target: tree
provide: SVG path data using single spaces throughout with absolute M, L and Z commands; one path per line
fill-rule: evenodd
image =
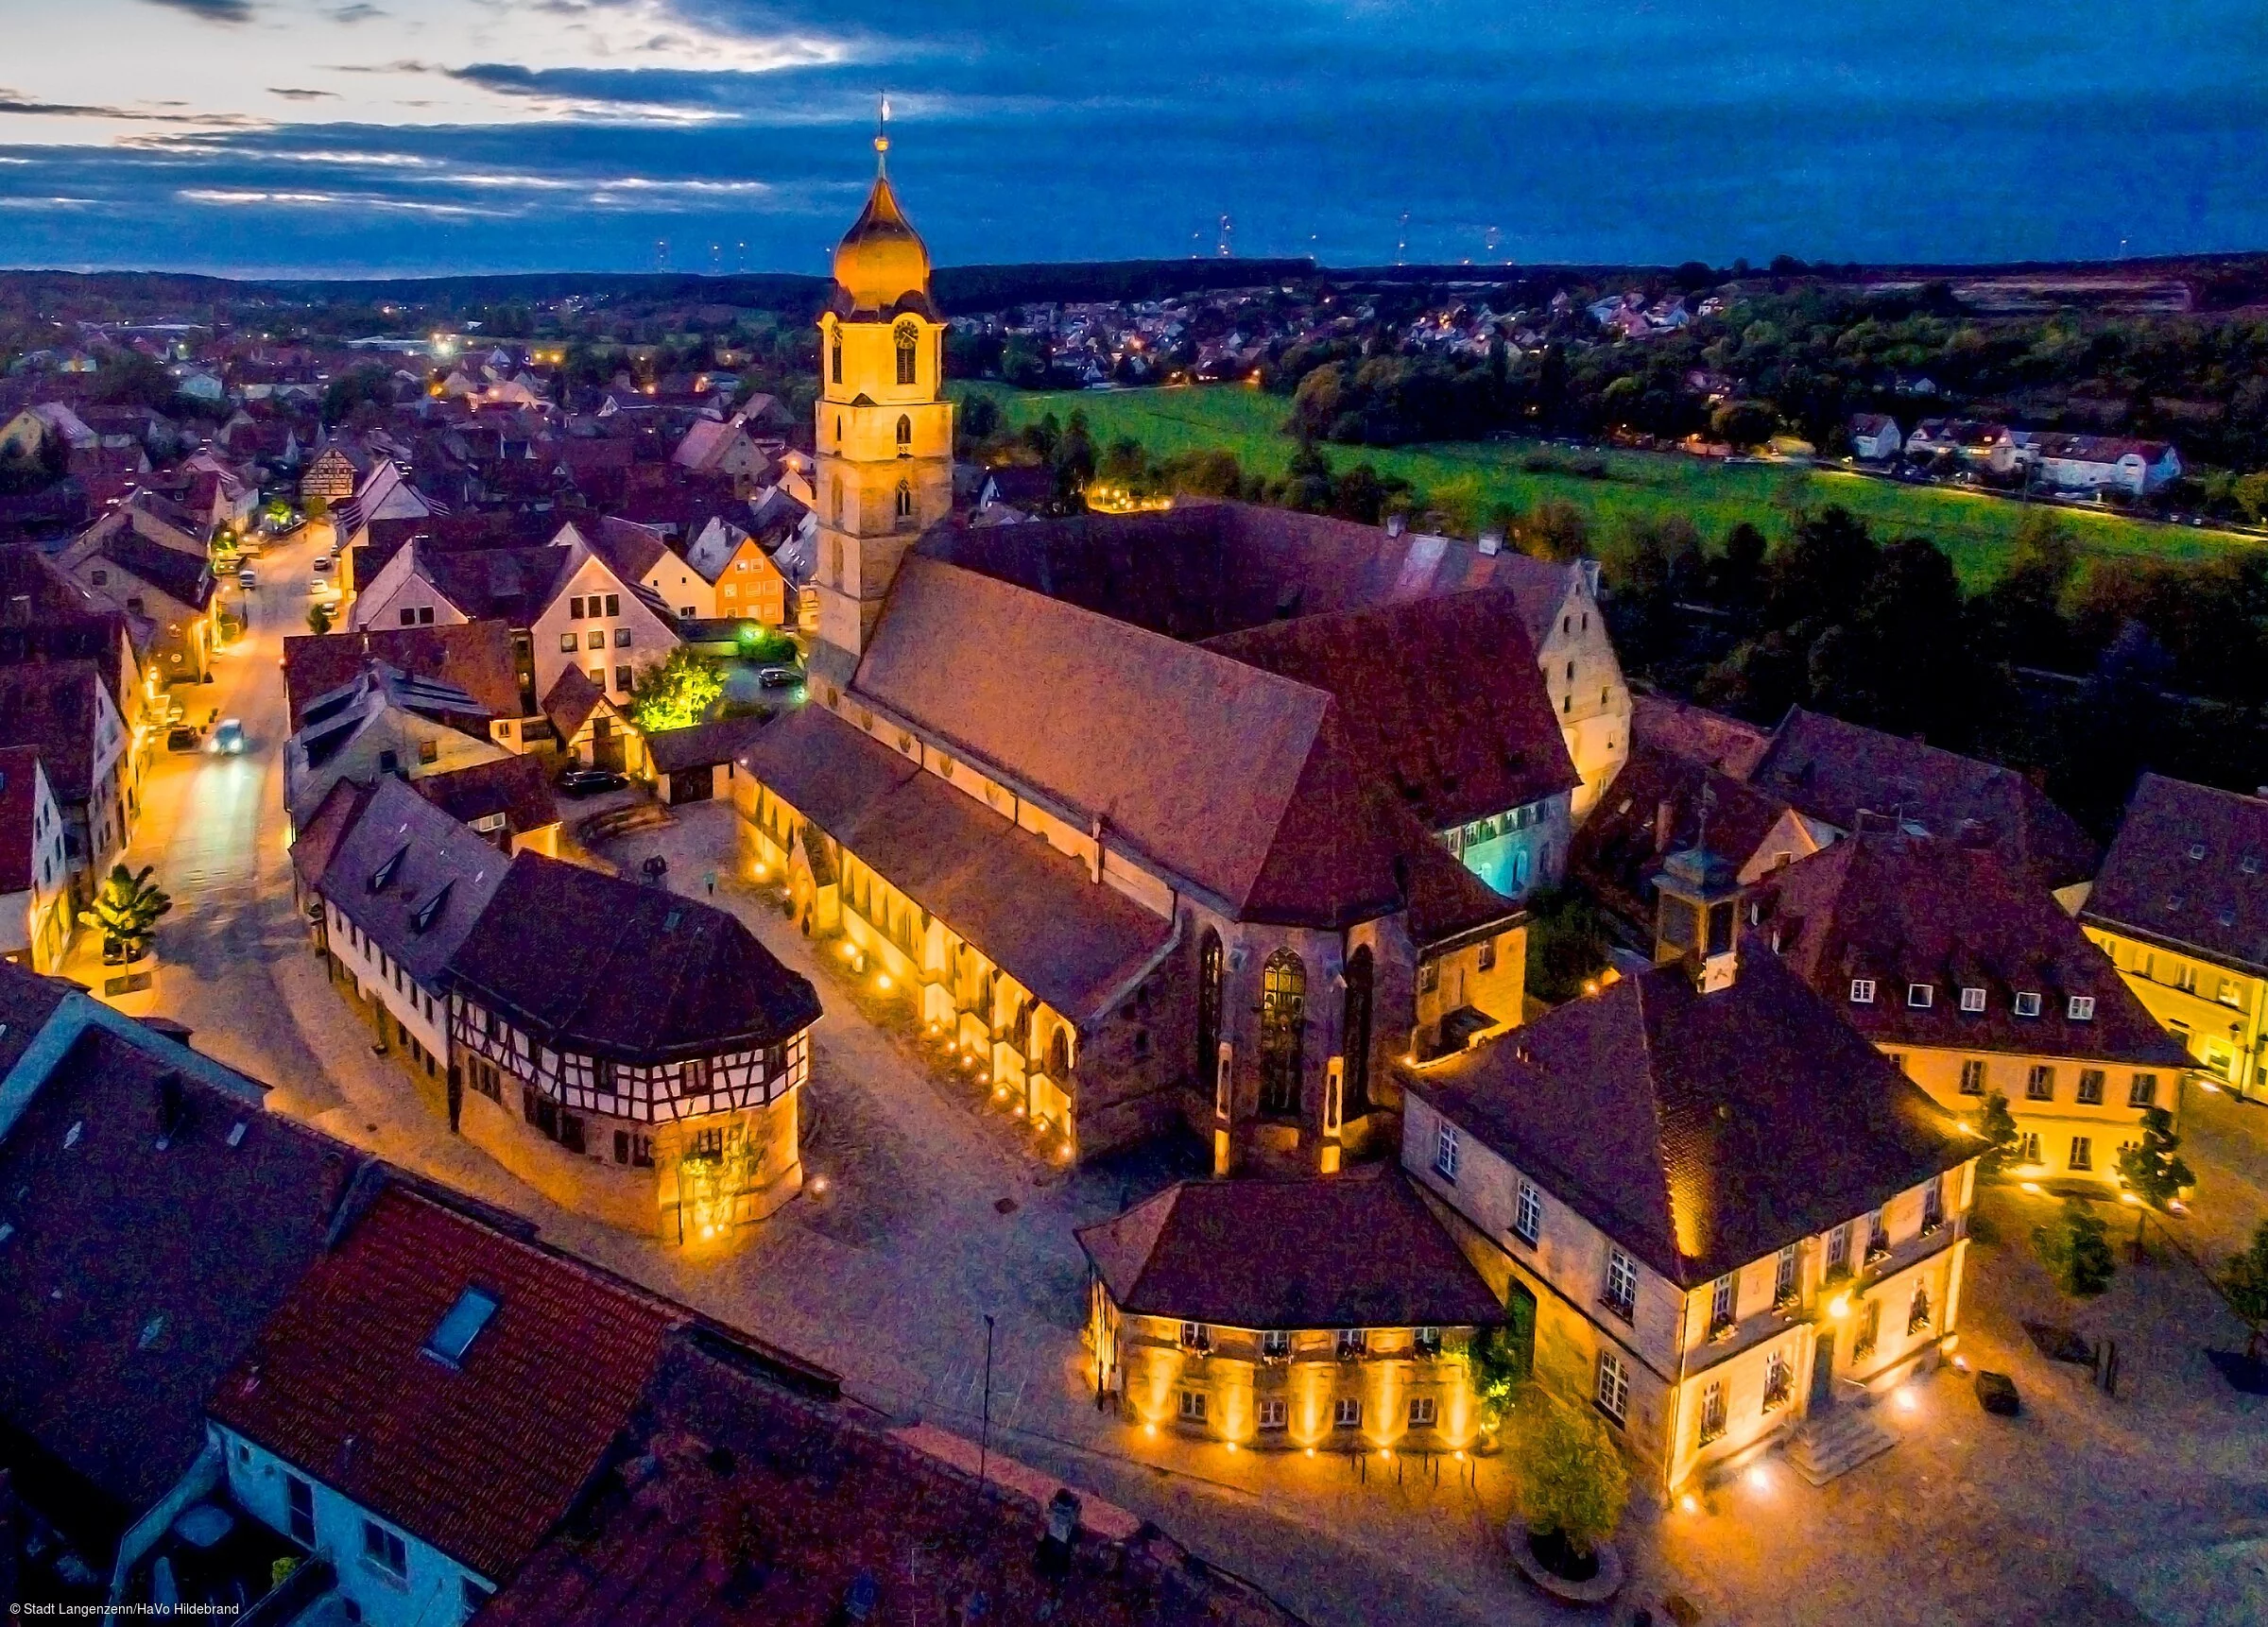
M 2006 1096 L 1995 1090 L 1987 1096 L 1975 1129 L 1984 1145 L 1978 1161 L 1980 1175 L 1993 1177 L 2004 1173 L 2014 1160 L 2019 1141 L 2019 1133 Z
M 1716 437 L 1736 448 L 1753 447 L 1769 439 L 1778 429 L 1778 415 L 1772 402 L 1761 401 L 1733 401 L 1717 407 L 1711 416 L 1710 428 Z
M 1589 522 L 1581 509 L 1566 500 L 1554 498 L 1540 501 L 1519 526 L 1517 541 L 1521 551 L 1538 557 L 1555 561 L 1573 560 L 1583 555 L 1589 541 Z
M 1618 1526 L 1628 1496 L 1627 1469 L 1620 1453 L 1589 1413 L 1540 1396 L 1521 1442 L 1521 1509 L 1533 1534 L 1555 1539 L 1573 1560 L 1585 1560 Z
M 1572 888 L 1537 894 L 1530 900 L 1527 943 L 1527 991 L 1537 999 L 1555 1005 L 1574 999 L 1607 968 L 1609 943 L 1604 920 L 1596 906 L 1582 894 Z
M 1509 1408 L 1514 1392 L 1531 1374 L 1530 1348 L 1532 1344 L 1533 1306 L 1516 1293 L 1507 1309 L 1517 1319 L 1524 1311 L 1529 1326 L 1525 1344 L 1520 1329 L 1510 1325 L 1484 1329 L 1473 1339 L 1469 1359 L 1472 1389 L 1481 1403 L 1485 1418 L 1500 1421 Z
M 2194 1174 L 2177 1154 L 2181 1139 L 2174 1131 L 2171 1113 L 2163 1107 L 2151 1107 L 2141 1117 L 2141 1140 L 2120 1151 L 2117 1170 L 2140 1205 L 2133 1248 L 2138 1263 L 2143 1259 L 2144 1234 L 2148 1214 L 2153 1210 L 2163 1212 L 2182 1190 L 2194 1184 Z
M 724 676 L 721 662 L 686 645 L 678 645 L 660 662 L 651 663 L 637 672 L 632 687 L 629 709 L 640 729 L 646 732 L 688 727 L 701 722 L 724 691 Z
M 2217 1282 L 2230 1310 L 2248 1324 L 2247 1359 L 2258 1360 L 2263 1340 L 2268 1338 L 2268 1220 L 2259 1224 L 2247 1249 L 2225 1261 Z
M 2075 1297 L 2096 1297 L 2107 1289 L 2115 1274 L 2115 1263 L 2106 1238 L 2106 1225 L 2084 1203 L 2075 1198 L 2066 1200 L 2056 1220 L 2035 1227 L 2033 1237 L 2036 1249 L 2064 1293 Z
M 121 862 L 115 865 L 95 896 L 90 908 L 80 911 L 79 923 L 102 931 L 107 953 L 123 950 L 128 960 L 139 959 L 159 920 L 172 909 L 172 899 L 150 881 L 155 866 L 144 866 L 137 874 Z
M 318 636 L 327 635 L 331 629 L 331 608 L 327 605 L 317 603 L 310 606 L 306 618 L 311 632 Z

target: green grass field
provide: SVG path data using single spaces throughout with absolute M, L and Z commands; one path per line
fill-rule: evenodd
M 1588 513 L 1596 539 L 1626 521 L 1683 514 L 1712 542 L 1744 519 L 1777 539 L 1796 512 L 1837 503 L 1864 519 L 1881 539 L 1926 535 L 1945 550 L 1972 591 L 1997 575 L 2025 507 L 2005 499 L 1935 488 L 1902 486 L 1828 469 L 1807 471 L 1754 465 L 1721 467 L 1679 454 L 1627 452 L 1585 453 L 1605 460 L 1606 478 L 1521 469 L 1534 442 L 1434 443 L 1409 448 L 1325 447 L 1334 469 L 1365 461 L 1422 489 L 1435 508 L 1480 515 L 1503 504 L 1524 510 L 1548 498 L 1566 500 Z M 1106 392 L 1031 392 L 980 385 L 998 402 L 1010 427 L 1083 410 L 1098 447 L 1123 436 L 1134 437 L 1153 457 L 1215 448 L 1233 452 L 1247 471 L 1280 475 L 1296 446 L 1281 429 L 1289 405 L 1283 398 L 1233 385 Z M 2087 554 L 2193 562 L 2264 545 L 2259 538 L 2131 520 L 2109 514 L 2058 508 L 2065 525 Z

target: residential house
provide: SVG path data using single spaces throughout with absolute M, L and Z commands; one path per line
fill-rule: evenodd
M 1905 447 L 1899 427 L 1895 419 L 1882 414 L 1859 413 L 1848 420 L 1847 431 L 1854 456 L 1864 460 L 1888 463 L 1899 457 Z
M 549 857 L 558 857 L 560 814 L 551 789 L 548 762 L 541 756 L 524 754 L 410 779 L 409 785 L 416 793 L 507 854 L 528 849 Z
M 318 500 L 326 504 L 341 503 L 350 498 L 376 460 L 370 453 L 352 437 L 341 436 L 329 438 L 315 450 L 301 473 L 299 488 L 302 504 Z
M 2110 956 L 2128 986 L 2210 1080 L 2255 1100 L 2268 1098 L 2268 795 L 2236 793 L 2146 773 L 2140 777 L 2099 872 L 2078 908 L 2078 923 Z
M 71 659 L 0 667 L 0 745 L 36 748 L 44 777 L 62 813 L 73 913 L 92 897 L 93 879 L 107 871 L 130 836 L 139 810 L 139 756 L 122 716 L 94 661 Z
M 317 1256 L 365 1155 L 298 1122 L 264 1110 L 265 1088 L 66 985 L 0 966 L 0 1055 L 9 1088 L 0 1093 L 0 1326 L 8 1329 L 0 1386 L 0 1454 L 14 1493 L 59 1536 L 19 1578 L 25 1599 L 126 1602 L 125 1577 L 160 1549 L 175 1517 L 216 1482 L 221 1465 L 206 1436 L 205 1400 Z
M 473 1616 L 563 1521 L 603 1465 L 657 1369 L 668 1334 L 691 1313 L 576 1259 L 399 1182 L 387 1182 L 325 1249 L 213 1392 L 208 1413 L 232 1502 L 327 1567 L 345 1618 L 381 1627 L 451 1627 Z
M 1632 749 L 1644 747 L 1703 764 L 1735 779 L 1747 780 L 1771 746 L 1773 732 L 1737 718 L 1662 694 L 1649 693 L 1634 697 L 1632 719 Z
M 769 467 L 770 459 L 747 431 L 746 416 L 737 414 L 727 421 L 697 417 L 680 438 L 671 455 L 673 465 L 697 474 L 729 476 L 741 489 L 754 485 Z
M 1098 1391 L 1129 1423 L 1258 1448 L 1460 1450 L 1485 1444 L 1469 1356 L 1473 1340 L 1504 1321 L 1503 1305 L 1397 1169 L 1353 1175 L 1179 1183 L 1076 1236 L 1090 1261 L 1089 1329 Z
M 664 804 L 677 805 L 733 796 L 738 777 L 736 759 L 750 746 L 771 720 L 765 715 L 722 718 L 684 728 L 656 730 L 642 737 L 658 796 Z
M 75 927 L 64 817 L 33 745 L 0 747 L 0 958 L 43 974 L 59 969 Z
M 1754 788 L 1783 799 L 1809 817 L 1845 833 L 1866 829 L 1893 829 L 1943 840 L 1984 841 L 2009 863 L 2049 889 L 2068 886 L 2093 875 L 2100 850 L 2091 838 L 2031 779 L 2018 771 L 1798 708 L 1793 708 L 1773 735 L 1772 744 L 1746 777 Z
M 1455 1220 L 1457 1241 L 1534 1333 L 1532 1370 L 1550 1391 L 1604 1417 L 1633 1464 L 1639 1484 L 1665 1501 L 1771 1442 L 1790 1438 L 1800 1465 L 1813 1443 L 1802 1426 L 1934 1363 L 1955 1340 L 1977 1143 L 1778 958 L 1744 946 L 1742 891 L 1723 860 L 1690 851 L 1675 857 L 1661 878 L 1660 962 L 1480 1048 L 1407 1070 L 1401 1163 Z
M 532 661 L 525 640 L 502 620 L 487 619 L 409 627 L 374 628 L 359 632 L 288 636 L 283 641 L 287 715 L 292 732 L 303 726 L 305 707 L 357 678 L 373 659 L 415 678 L 427 679 L 466 693 L 490 718 L 490 738 L 510 750 L 521 750 L 526 742 L 522 723 L 541 723 L 533 689 Z
M 2050 894 L 1986 848 L 1885 831 L 1856 834 L 1769 876 L 1751 897 L 1750 942 L 1765 943 L 1943 1107 L 1974 1127 L 1990 1095 L 2004 1097 L 2017 1122 L 2019 1165 L 2032 1176 L 2113 1184 L 2120 1147 L 2139 1139 L 2140 1115 L 2154 1106 L 2178 1114 L 2184 1051 L 2157 1025 L 2105 956 Z
M 542 711 L 558 752 L 571 763 L 644 777 L 648 771 L 644 736 L 626 709 L 609 697 L 597 681 L 574 667 L 562 670 L 542 701 Z
M 568 527 L 593 552 L 602 557 L 618 579 L 645 588 L 659 603 L 679 618 L 707 617 L 713 588 L 688 559 L 673 550 L 656 530 L 624 520 L 604 516 L 596 521 L 571 521 Z
M 203 527 L 183 530 L 168 500 L 143 492 L 81 535 L 59 556 L 59 563 L 78 584 L 99 594 L 127 613 L 142 665 L 158 673 L 162 683 L 201 682 L 209 674 L 211 653 L 217 631 L 219 605 Z
M 771 554 L 766 552 L 755 535 L 719 517 L 712 519 L 687 548 L 685 561 L 705 588 L 707 608 L 702 619 L 752 619 L 773 627 L 789 625 L 796 602 L 796 590 Z
M 491 718 L 468 693 L 435 680 L 416 678 L 373 659 L 352 681 L 309 701 L 301 711 L 301 725 L 284 743 L 284 804 L 295 823 L 309 816 L 337 780 L 348 779 L 366 786 L 382 778 L 412 779 L 497 762 L 508 751 L 490 738 Z
M 2019 451 L 2041 483 L 2059 490 L 2100 492 L 2113 489 L 2137 498 L 2155 493 L 2180 478 L 2185 469 L 2176 449 L 2168 442 L 2107 436 L 2018 432 Z
M 1910 458 L 1955 462 L 1971 469 L 1981 468 L 2003 475 L 2019 470 L 2021 460 L 2013 432 L 2004 424 L 1955 419 L 1927 419 L 1920 421 L 1905 441 L 1905 452 Z

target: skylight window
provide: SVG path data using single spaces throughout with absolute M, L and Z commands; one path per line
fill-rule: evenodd
M 380 892 L 389 885 L 397 874 L 408 852 L 408 848 L 405 844 L 380 865 L 370 877 L 369 887 L 372 893 Z
M 1960 990 L 1960 1009 L 1966 1013 L 1981 1013 L 1986 1009 L 1986 989 L 1980 985 L 1965 985 Z
M 411 924 L 414 931 L 421 934 L 431 928 L 444 908 L 454 884 L 454 879 L 444 883 L 427 899 L 416 908 L 411 916 Z
M 1909 984 L 1907 994 L 1907 1003 L 1910 1008 L 1927 1009 L 1932 1006 L 1933 999 L 1933 985 L 1924 983 Z
M 499 1308 L 500 1300 L 484 1290 L 469 1287 L 463 1291 L 434 1331 L 425 1347 L 427 1352 L 452 1366 L 460 1365 L 466 1353 Z
M 2037 1017 L 2041 1009 L 2041 997 L 2039 993 L 2027 991 L 2016 993 L 2014 1004 L 2015 1015 L 2021 1017 Z

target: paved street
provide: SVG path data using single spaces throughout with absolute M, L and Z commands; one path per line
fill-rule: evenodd
M 1147 1441 L 1095 1411 L 1079 1335 L 1084 1268 L 1071 1230 L 1173 1176 L 1170 1152 L 1069 1176 L 1037 1156 L 1018 1128 L 937 1075 L 902 1022 L 876 1021 L 839 968 L 786 927 L 774 902 L 730 881 L 730 808 L 713 802 L 604 853 L 627 871 L 662 851 L 675 887 L 698 895 L 717 871 L 718 899 L 818 985 L 829 1013 L 818 1033 L 806 1149 L 811 1190 L 731 1255 L 707 1259 L 662 1249 L 562 1213 L 463 1144 L 423 1111 L 327 982 L 292 909 L 281 796 L 281 636 L 304 629 L 307 547 L 264 558 L 249 634 L 185 704 L 245 721 L 246 755 L 156 758 L 130 861 L 155 864 L 178 905 L 160 932 L 159 1009 L 195 1028 L 200 1048 L 276 1085 L 275 1106 L 535 1219 L 554 1240 L 842 1372 L 853 1391 L 888 1409 L 973 1435 L 983 1413 L 984 1315 L 995 1317 L 991 1413 L 995 1446 L 1151 1518 L 1211 1559 L 1256 1579 L 1317 1623 L 1542 1621 L 1559 1618 L 1512 1581 L 1497 1538 L 1512 1502 L 1508 1466 L 1483 1464 L 1470 1484 L 1408 1459 L 1357 1481 L 1344 1458 L 1304 1459 Z M 2243 1341 L 2192 1266 L 2169 1249 L 2149 1268 L 2128 1269 L 2100 1302 L 2062 1305 L 2023 1242 L 2042 1204 L 2006 1191 L 1987 1210 L 2003 1242 L 1975 1250 L 1964 1319 L 1969 1358 L 2018 1376 L 2028 1410 L 2014 1425 L 1986 1418 L 1950 1369 L 1881 1415 L 1904 1439 L 1899 1450 L 1817 1492 L 1774 1463 L 1761 1488 L 1727 1486 L 1700 1514 L 1634 1512 L 1626 1533 L 1638 1562 L 1633 1604 L 1680 1593 L 1713 1622 L 2033 1620 L 2088 1560 L 2115 1566 L 2205 1533 L 2268 1529 L 2268 1433 L 2258 1402 L 2225 1390 L 2200 1352 Z M 2192 1115 L 2195 1160 L 2213 1183 L 2188 1234 L 2216 1249 L 2262 1211 L 2261 1111 L 2222 1102 Z M 2116 1401 L 2035 1350 L 2019 1325 L 2030 1318 L 2121 1340 L 2130 1378 Z

